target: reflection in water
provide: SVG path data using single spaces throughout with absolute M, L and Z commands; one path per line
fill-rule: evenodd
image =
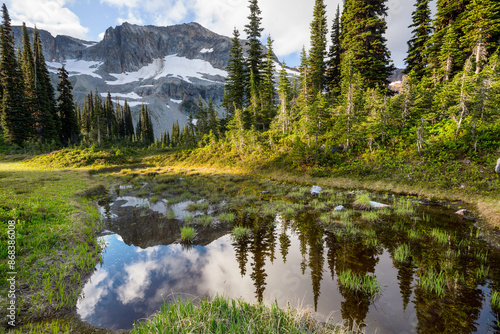
M 491 287 L 500 285 L 500 267 L 498 250 L 490 249 L 487 256 L 483 256 L 488 246 L 471 232 L 471 226 L 457 225 L 451 216 L 437 215 L 439 224 L 421 220 L 396 221 L 389 218 L 375 224 L 360 223 L 349 229 L 340 225 L 326 230 L 318 224 L 318 214 L 305 211 L 294 217 L 280 215 L 264 218 L 255 215 L 241 214 L 237 223 L 252 230 L 251 237 L 236 240 L 229 235 L 230 227 L 217 223 L 209 227 L 196 225 L 198 245 L 188 248 L 175 243 L 179 236 L 181 207 L 174 220 L 163 217 L 159 203 L 151 209 L 145 209 L 145 202 L 130 198 L 121 197 L 106 206 L 107 228 L 114 233 L 102 237 L 108 245 L 103 256 L 103 261 L 84 289 L 85 298 L 78 302 L 78 312 L 82 319 L 92 324 L 112 329 L 130 329 L 135 320 L 144 318 L 158 310 L 164 301 L 169 302 L 178 298 L 200 298 L 220 293 L 232 298 L 241 298 L 251 301 L 276 302 L 280 305 L 311 306 L 318 312 L 319 319 L 345 323 L 349 327 L 358 326 L 368 333 L 393 333 L 406 332 L 429 333 L 456 332 L 498 332 L 498 311 L 490 310 Z M 348 270 L 359 276 L 371 275 L 377 278 L 383 292 L 376 298 L 368 298 L 361 293 L 337 284 L 337 277 Z M 445 278 L 443 297 L 423 288 L 420 283 L 430 270 L 441 270 Z M 412 251 L 404 262 L 394 262 L 396 247 L 406 243 Z M 438 235 L 448 224 L 453 225 L 453 230 L 442 238 Z

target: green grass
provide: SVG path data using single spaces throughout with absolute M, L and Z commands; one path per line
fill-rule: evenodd
M 444 295 L 446 290 L 446 280 L 445 273 L 442 271 L 438 272 L 434 269 L 430 269 L 423 273 L 419 278 L 419 286 L 424 290 L 431 293 L 434 293 L 440 297 Z
M 98 178 L 91 178 L 87 171 L 65 170 L 54 170 L 29 166 L 23 163 L 0 163 L 0 244 L 0 288 L 5 292 L 6 273 L 10 271 L 7 262 L 7 221 L 16 219 L 17 248 L 15 272 L 17 271 L 16 284 L 30 288 L 19 290 L 17 294 L 18 320 L 22 322 L 26 319 L 52 315 L 61 311 L 73 309 L 80 294 L 84 278 L 95 266 L 100 257 L 101 247 L 94 233 L 98 229 L 99 213 L 95 208 L 94 199 L 106 194 L 105 187 Z M 5 310 L 6 299 L 1 300 L 0 307 Z
M 201 333 L 225 334 L 230 333 L 291 333 L 298 334 L 347 333 L 344 329 L 319 322 L 314 319 L 312 312 L 305 310 L 282 309 L 275 303 L 269 306 L 262 304 L 252 304 L 239 300 L 231 300 L 217 295 L 212 301 L 207 299 L 200 301 L 199 306 L 195 306 L 192 301 L 180 301 L 165 305 L 159 313 L 144 322 L 136 323 L 130 334 Z
M 497 291 L 493 290 L 491 291 L 492 295 L 491 300 L 491 304 L 492 308 L 497 309 L 495 310 L 500 310 L 500 293 Z
M 236 240 L 238 240 L 243 238 L 247 238 L 251 233 L 251 230 L 248 228 L 246 227 L 236 226 L 233 228 L 232 235 Z
M 408 263 L 410 259 L 411 254 L 411 250 L 409 245 L 407 244 L 402 244 L 395 249 L 394 254 L 394 260 L 398 265 L 402 265 Z
M 183 226 L 185 227 L 181 227 L 181 242 L 187 244 L 192 243 L 194 240 L 196 233 L 194 229 L 194 228 L 187 226 Z
M 372 222 L 376 222 L 380 220 L 380 215 L 378 211 L 363 211 L 361 214 L 361 219 L 365 221 Z
M 197 223 L 198 223 L 204 226 L 209 226 L 212 224 L 213 220 L 212 216 L 208 215 L 200 215 L 202 216 L 197 216 L 196 219 Z
M 393 205 L 394 209 L 394 212 L 398 215 L 410 216 L 414 214 L 415 214 L 415 208 L 413 203 L 409 198 L 405 198 L 401 197 L 396 199 L 395 200 Z
M 166 214 L 166 218 L 170 220 L 172 220 L 176 218 L 176 214 L 175 214 L 174 210 L 170 209 L 168 210 L 167 210 Z
M 353 206 L 358 209 L 365 210 L 369 210 L 371 209 L 370 200 L 371 202 L 370 195 L 367 193 L 359 193 L 361 194 L 356 194 L 355 199 L 354 203 L 353 201 Z
M 186 209 L 186 210 L 191 211 L 204 211 L 208 210 L 209 206 L 209 203 L 206 201 L 203 201 L 199 202 L 189 203 Z
M 354 273 L 350 270 L 342 271 L 337 277 L 340 287 L 348 290 L 355 293 L 361 293 L 367 297 L 372 298 L 381 293 L 380 286 L 375 277 L 366 274 L 363 276 Z
M 220 214 L 218 218 L 223 223 L 230 223 L 234 222 L 235 218 L 235 214 L 231 212 L 224 212 Z

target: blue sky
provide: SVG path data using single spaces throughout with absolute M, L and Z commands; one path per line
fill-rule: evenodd
M 89 40 L 99 41 L 106 29 L 126 22 L 143 25 L 159 25 L 163 26 L 195 21 L 222 35 L 231 36 L 235 26 L 244 37 L 243 29 L 249 13 L 248 0 L 7 0 L 6 2 L 13 24 L 20 24 L 24 22 L 29 26 L 33 26 L 50 31 L 54 35 L 62 34 Z M 274 50 L 280 60 L 284 59 L 291 67 L 299 64 L 299 54 L 302 46 L 309 47 L 309 26 L 312 16 L 314 0 L 259 0 L 259 6 L 262 11 L 262 25 L 265 29 L 263 35 L 263 42 L 270 33 L 274 41 Z M 386 37 L 396 67 L 405 67 L 403 62 L 407 48 L 406 42 L 410 37 L 411 33 L 407 26 L 411 23 L 414 0 L 388 0 L 388 29 Z M 328 13 L 328 21 L 330 26 L 338 6 L 343 0 L 325 0 Z

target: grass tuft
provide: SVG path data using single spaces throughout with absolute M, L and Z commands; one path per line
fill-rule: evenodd
M 371 210 L 371 208 L 370 201 L 371 201 L 370 197 L 368 193 L 361 193 L 356 195 L 355 200 L 353 203 L 353 206 L 358 209 L 363 210 Z
M 233 228 L 232 235 L 236 240 L 238 240 L 243 238 L 247 238 L 251 234 L 251 230 L 248 228 L 246 227 L 236 226 Z
M 194 228 L 186 226 L 185 226 L 181 228 L 181 242 L 187 244 L 191 243 L 194 241 L 195 235 L 196 234 Z
M 368 297 L 372 298 L 379 294 L 381 290 L 380 286 L 375 277 L 368 275 L 363 276 L 353 273 L 350 269 L 340 273 L 338 276 L 338 282 L 341 288 L 343 288 L 355 293 L 360 293 Z

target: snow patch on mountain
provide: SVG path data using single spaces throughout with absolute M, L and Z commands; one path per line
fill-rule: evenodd
M 193 83 L 192 79 L 194 78 L 207 81 L 212 81 L 204 77 L 206 75 L 227 77 L 227 72 L 226 71 L 214 68 L 209 62 L 198 59 L 189 59 L 184 57 L 180 57 L 176 55 L 170 55 L 163 58 L 154 59 L 152 63 L 142 67 L 137 72 L 113 73 L 109 74 L 118 80 L 105 82 L 109 85 L 121 85 L 151 79 L 157 79 L 163 77 L 177 77 L 189 83 Z
M 48 67 L 49 72 L 57 73 L 58 71 L 57 69 L 62 67 L 64 65 L 70 76 L 84 75 L 88 75 L 93 77 L 102 79 L 102 77 L 94 72 L 104 63 L 97 61 L 91 61 L 71 59 L 68 59 L 63 62 L 46 62 Z
M 183 100 L 179 100 L 173 99 L 171 97 L 170 101 L 174 103 L 179 104 L 183 102 Z
M 204 48 L 200 50 L 200 53 L 211 53 L 215 50 L 213 48 L 207 49 L 208 48 Z
M 137 94 L 138 93 L 132 92 L 130 93 L 110 93 L 111 97 L 114 98 L 116 98 L 131 99 L 135 100 L 143 98 Z M 107 93 L 101 93 L 102 98 L 103 97 L 107 97 Z

